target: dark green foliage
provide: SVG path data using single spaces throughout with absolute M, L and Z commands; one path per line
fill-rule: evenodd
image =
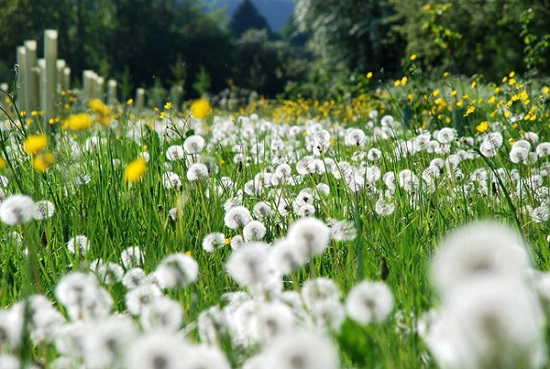
M 261 30 L 265 29 L 270 32 L 269 26 L 264 16 L 261 15 L 255 5 L 249 0 L 243 0 L 239 7 L 235 11 L 230 22 L 229 27 L 236 37 L 239 38 L 247 31 L 251 29 Z

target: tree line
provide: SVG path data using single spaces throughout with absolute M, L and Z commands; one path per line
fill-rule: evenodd
M 550 0 L 407 0 L 296 0 L 296 11 L 281 32 L 273 32 L 250 0 L 244 0 L 230 20 L 221 11 L 205 11 L 205 3 L 193 0 L 0 0 L 0 80 L 8 80 L 15 57 L 15 47 L 27 39 L 41 40 L 43 29 L 58 28 L 60 56 L 64 57 L 77 79 L 83 69 L 93 69 L 106 76 L 116 78 L 127 93 L 136 87 L 169 86 L 180 85 L 186 97 L 193 97 L 207 90 L 213 93 L 229 88 L 249 89 L 270 97 L 283 93 L 320 97 L 331 97 L 354 85 L 355 77 L 371 72 L 379 79 L 398 78 L 403 75 L 411 56 L 415 55 L 417 65 L 425 71 L 437 75 L 443 71 L 466 75 L 481 75 L 493 82 L 508 71 L 537 73 L 547 77 L 550 73 L 550 32 L 545 25 L 550 13 Z

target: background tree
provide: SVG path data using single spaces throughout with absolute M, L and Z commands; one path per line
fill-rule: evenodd
M 234 13 L 229 24 L 229 29 L 232 31 L 236 38 L 240 38 L 245 32 L 251 29 L 261 30 L 266 29 L 270 33 L 270 28 L 265 17 L 261 15 L 256 7 L 251 0 L 243 0 Z
M 394 10 L 387 0 L 298 0 L 296 6 L 296 20 L 301 30 L 310 33 L 309 47 L 317 58 L 321 66 L 329 69 L 338 70 L 346 69 L 360 73 L 383 69 L 391 73 L 399 69 L 403 46 L 401 39 L 392 32 L 392 25 Z

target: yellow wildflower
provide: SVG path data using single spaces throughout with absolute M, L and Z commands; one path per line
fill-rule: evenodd
M 89 106 L 91 110 L 96 112 L 102 115 L 108 115 L 110 114 L 110 110 L 108 106 L 102 101 L 99 99 L 93 99 L 89 102 Z
M 476 81 L 472 81 L 471 86 L 471 88 L 475 88 L 477 86 L 477 82 Z
M 54 155 L 51 153 L 43 153 L 45 154 L 40 154 L 34 157 L 33 159 L 33 163 L 32 164 L 35 170 L 41 173 L 44 173 L 54 162 Z
M 37 135 L 33 135 L 29 136 L 24 140 L 23 147 L 23 151 L 28 154 L 36 154 L 41 151 L 47 146 L 48 140 L 46 134 L 41 134 Z
M 432 95 L 435 97 L 439 96 L 440 92 L 440 91 L 441 90 L 437 89 L 433 91 Z
M 482 122 L 476 126 L 476 130 L 481 133 L 487 132 L 489 128 L 489 123 L 488 121 L 484 121 Z
M 6 159 L 5 159 L 2 157 L 0 157 L 0 170 L 1 170 L 5 167 L 7 163 Z
M 131 162 L 125 169 L 124 173 L 124 177 L 127 181 L 131 182 L 135 182 L 140 180 L 144 175 L 146 171 L 147 167 L 147 163 L 143 157 L 139 157 Z
M 160 113 L 159 117 L 162 119 L 166 118 L 167 115 L 165 111 L 164 111 Z
M 366 75 L 367 80 L 368 79 L 371 79 L 373 77 L 373 73 L 372 72 L 368 72 Z
M 130 106 L 132 105 L 134 101 L 133 98 L 131 98 L 127 100 L 126 104 L 129 106 Z
M 65 127 L 76 131 L 81 131 L 87 129 L 91 127 L 93 123 L 91 118 L 88 114 L 84 113 L 79 113 L 81 114 L 73 114 L 69 116 L 65 122 Z
M 166 102 L 164 106 L 164 109 L 171 109 L 172 107 L 172 106 L 171 102 Z
M 191 107 L 191 112 L 194 117 L 199 119 L 203 119 L 207 117 L 211 113 L 212 109 L 208 100 L 204 98 L 200 98 L 192 102 Z
M 414 54 L 410 56 L 410 60 L 413 61 L 415 61 L 417 57 L 417 56 L 418 55 Z

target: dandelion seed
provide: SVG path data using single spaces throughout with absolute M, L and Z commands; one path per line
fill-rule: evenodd
M 155 299 L 144 307 L 140 316 L 140 322 L 142 327 L 146 331 L 160 330 L 170 332 L 175 332 L 181 328 L 183 312 L 181 305 L 177 302 L 171 299 L 164 297 L 160 297 Z
M 204 180 L 208 178 L 209 174 L 207 166 L 201 163 L 193 163 L 189 168 L 187 172 L 187 179 L 190 181 L 200 181 Z
M 297 246 L 296 243 L 288 239 L 280 239 L 274 243 L 271 255 L 273 266 L 283 275 L 288 275 L 300 269 L 307 261 L 307 257 L 303 249 Z
M 171 145 L 173 146 L 168 147 L 166 151 L 166 158 L 170 161 L 175 161 L 183 159 L 185 156 L 184 150 L 182 146 L 180 145 Z
M 128 269 L 132 267 L 141 267 L 143 264 L 143 254 L 139 246 L 131 246 L 122 251 L 120 256 L 121 262 L 124 268 Z
M 93 329 L 90 329 L 88 334 L 84 337 L 84 356 L 87 367 L 91 369 L 100 369 L 112 367 L 119 367 L 122 363 L 126 350 L 138 335 L 138 331 L 132 319 L 123 315 L 119 315 L 110 317 L 103 321 L 97 322 Z
M 71 254 L 78 254 L 76 255 L 84 256 L 89 249 L 90 247 L 90 243 L 86 236 L 84 235 L 79 235 L 75 237 L 70 239 L 66 245 L 66 246 L 68 250 Z
M 269 254 L 270 250 L 266 244 L 259 242 L 251 242 L 253 243 L 248 243 L 233 251 L 226 264 L 226 268 L 231 277 L 238 283 L 245 286 L 265 281 L 271 267 L 269 261 Z
M 202 241 L 202 246 L 205 251 L 209 253 L 213 253 L 216 249 L 221 248 L 225 246 L 225 236 L 223 233 L 219 232 L 209 233 Z
M 393 296 L 388 286 L 382 282 L 373 282 L 363 281 L 355 286 L 351 289 L 346 300 L 346 311 L 349 317 L 359 323 L 365 325 L 372 323 L 378 323 L 387 319 L 393 309 Z
M 19 225 L 27 223 L 32 220 L 34 215 L 36 206 L 34 201 L 29 196 L 17 194 L 7 197 L 0 205 L 0 218 L 2 222 L 8 225 Z
M 44 220 L 50 218 L 54 215 L 55 209 L 55 207 L 53 203 L 47 200 L 43 200 L 35 203 L 35 210 L 33 216 L 34 219 L 39 220 Z
M 176 253 L 165 257 L 157 267 L 155 274 L 161 283 L 166 288 L 182 288 L 194 282 L 198 276 L 198 264 L 191 256 L 181 253 Z
M 122 279 L 122 283 L 126 288 L 131 289 L 135 288 L 142 284 L 145 281 L 146 275 L 142 268 L 136 267 L 127 270 Z
M 431 269 L 433 281 L 441 294 L 447 294 L 467 279 L 476 278 L 484 274 L 511 275 L 521 275 L 530 265 L 530 257 L 522 240 L 517 234 L 507 227 L 498 223 L 485 221 L 467 225 L 458 229 L 444 240 L 433 260 Z
M 243 231 L 243 237 L 246 242 L 253 241 L 257 241 L 262 240 L 266 233 L 266 228 L 264 224 L 259 221 L 253 220 L 244 226 Z
M 243 206 L 234 206 L 225 213 L 224 220 L 226 226 L 231 229 L 241 229 L 252 220 L 249 210 Z
M 318 332 L 301 329 L 294 329 L 280 335 L 271 341 L 262 353 L 264 358 L 262 367 L 265 369 L 335 369 L 339 367 L 339 361 L 336 349 L 331 341 L 324 335 Z
M 330 232 L 327 226 L 320 220 L 313 218 L 302 218 L 291 225 L 288 231 L 287 237 L 295 241 L 298 245 L 304 249 L 306 254 L 313 256 L 322 254 L 328 246 L 330 236 Z
M 183 148 L 187 154 L 199 154 L 204 148 L 205 143 L 204 138 L 198 135 L 192 135 L 188 137 L 187 137 L 183 144 Z
M 140 315 L 145 307 L 157 298 L 162 295 L 162 293 L 158 286 L 150 283 L 144 283 L 128 291 L 125 296 L 125 300 L 126 306 L 129 312 L 134 315 Z
M 127 368 L 138 369 L 183 369 L 186 358 L 185 354 L 188 350 L 187 345 L 182 339 L 175 335 L 165 332 L 153 332 L 141 335 L 128 349 L 125 360 Z

